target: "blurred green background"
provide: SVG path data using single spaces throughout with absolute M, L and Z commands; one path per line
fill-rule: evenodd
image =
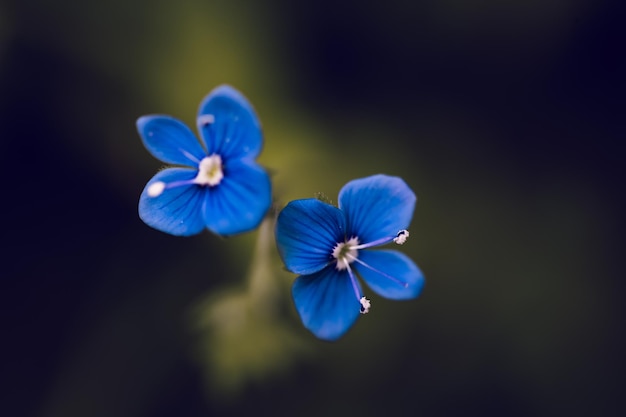
M 626 67 L 624 14 L 619 2 L 583 0 L 387 1 L 383 3 L 350 1 L 155 1 L 1 0 L 0 5 L 0 166 L 3 174 L 2 353 L 0 412 L 1 416 L 84 417 L 237 416 L 247 414 L 279 416 L 622 416 L 625 366 L 623 250 Z M 337 343 L 319 342 L 301 326 L 288 296 L 293 275 L 282 270 L 272 240 L 271 221 L 255 232 L 225 240 L 208 234 L 179 239 L 150 229 L 138 219 L 136 205 L 143 186 L 161 165 L 142 146 L 134 124 L 139 115 L 167 113 L 193 126 L 198 104 L 212 88 L 223 83 L 234 85 L 250 99 L 262 120 L 266 144 L 260 160 L 272 173 L 278 206 L 322 192 L 333 201 L 347 180 L 379 173 L 402 176 L 419 197 L 409 240 L 402 248 L 423 268 L 427 281 L 422 297 L 408 302 L 389 302 L 370 293 L 374 307 Z

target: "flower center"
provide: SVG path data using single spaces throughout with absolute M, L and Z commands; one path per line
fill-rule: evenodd
M 222 166 L 222 161 L 220 155 L 214 154 L 201 159 L 199 166 L 199 171 L 196 177 L 193 181 L 196 184 L 214 186 L 220 183 L 224 176 Z
M 333 250 L 332 255 L 337 261 L 336 264 L 336 268 L 339 270 L 343 270 L 347 268 L 350 263 L 357 259 L 358 255 L 358 251 L 356 247 L 359 243 L 358 237 L 353 237 L 346 242 L 338 243 Z

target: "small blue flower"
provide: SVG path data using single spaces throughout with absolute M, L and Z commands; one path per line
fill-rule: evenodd
M 137 121 L 137 127 L 144 145 L 152 155 L 161 161 L 180 166 L 166 168 L 157 173 L 146 185 L 139 199 L 139 216 L 148 225 L 161 231 L 175 235 L 187 236 L 199 233 L 206 228 L 218 235 L 230 235 L 248 231 L 258 226 L 271 205 L 271 183 L 268 175 L 255 160 L 262 148 L 263 141 L 260 123 L 252 106 L 241 93 L 229 86 L 223 84 L 210 92 L 200 104 L 197 120 L 200 142 L 186 125 L 172 117 L 164 115 L 151 115 L 140 117 Z
M 292 287 L 292 294 L 296 308 L 305 327 L 321 339 L 335 340 L 342 336 L 355 322 L 359 315 L 368 312 L 371 306 L 369 300 L 364 297 L 360 284 L 356 277 L 357 272 L 373 292 L 390 299 L 410 299 L 418 296 L 424 284 L 423 274 L 414 262 L 406 255 L 395 250 L 367 250 L 373 247 L 393 242 L 403 244 L 409 234 L 406 229 L 410 223 L 416 202 L 416 196 L 401 178 L 384 175 L 376 175 L 348 182 L 339 192 L 339 208 L 315 199 L 305 199 L 292 201 L 279 213 L 276 225 L 276 239 L 279 252 L 288 271 L 299 274 Z

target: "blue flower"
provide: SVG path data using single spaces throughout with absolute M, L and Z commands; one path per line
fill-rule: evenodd
M 327 340 L 335 340 L 342 336 L 355 322 L 360 313 L 367 313 L 371 307 L 370 302 L 364 295 L 356 273 L 360 276 L 373 291 L 383 297 L 391 299 L 410 299 L 418 296 L 424 284 L 423 274 L 414 262 L 406 255 L 396 250 L 368 250 L 373 247 L 393 242 L 403 244 L 409 234 L 406 229 L 410 223 L 416 202 L 416 196 L 401 178 L 384 175 L 375 175 L 347 183 L 339 192 L 339 208 L 316 199 L 305 199 L 292 201 L 279 213 L 276 225 L 276 241 L 281 258 L 289 271 L 299 274 L 292 287 L 292 294 L 296 308 L 305 327 L 318 337 Z
M 137 121 L 137 127 L 144 145 L 153 156 L 166 163 L 178 165 L 161 170 L 146 185 L 139 199 L 139 216 L 148 225 L 161 231 L 175 235 L 187 236 L 199 233 L 206 228 L 218 235 L 230 235 L 248 231 L 258 226 L 271 205 L 271 183 L 268 175 L 255 160 L 262 148 L 263 141 L 260 123 L 252 106 L 241 93 L 229 86 L 223 84 L 210 92 L 200 104 L 197 120 L 200 142 L 186 125 L 173 117 L 162 115 L 151 115 L 140 117 Z

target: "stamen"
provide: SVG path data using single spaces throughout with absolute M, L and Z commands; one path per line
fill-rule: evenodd
M 355 261 L 367 268 L 391 280 L 399 285 L 403 286 L 404 288 L 408 288 L 409 284 L 407 282 L 403 281 L 373 267 L 366 263 L 356 257 L 354 257 L 351 261 Z
M 409 231 L 407 230 L 400 230 L 397 235 L 393 240 L 396 244 L 401 245 L 405 243 L 409 236 Z
M 381 238 L 371 242 L 358 245 L 351 247 L 356 250 L 383 245 L 387 243 L 394 242 L 398 244 L 403 244 L 406 240 L 409 235 L 408 230 L 401 230 L 394 236 L 390 236 Z
M 156 197 L 160 195 L 164 190 L 166 186 L 167 185 L 163 182 L 159 181 L 152 184 L 148 187 L 147 192 L 148 196 L 152 197 Z
M 356 277 L 351 269 L 347 263 L 346 266 L 349 276 L 351 280 L 352 287 L 356 297 L 359 301 L 361 305 L 361 313 L 363 310 L 363 300 L 365 297 L 361 295 L 358 285 Z M 368 308 L 369 310 L 369 305 Z
M 361 309 L 360 313 L 362 314 L 366 314 L 368 313 L 371 306 L 371 302 L 364 296 L 360 299 Z
M 196 157 L 187 151 L 183 149 L 180 149 L 181 153 L 182 153 L 189 159 L 199 165 L 200 164 L 200 160 Z
M 221 157 L 216 154 L 204 158 L 199 162 L 198 173 L 195 178 L 187 180 L 176 181 L 168 183 L 160 181 L 155 182 L 148 187 L 147 191 L 147 195 L 151 197 L 157 197 L 161 195 L 164 190 L 180 186 L 193 184 L 202 185 L 214 186 L 220 183 L 224 176 Z
M 196 179 L 192 179 L 190 180 L 184 180 L 167 183 L 160 181 L 155 182 L 148 187 L 147 192 L 148 196 L 153 197 L 157 197 L 161 195 L 164 190 L 174 188 L 180 186 L 194 184 Z

